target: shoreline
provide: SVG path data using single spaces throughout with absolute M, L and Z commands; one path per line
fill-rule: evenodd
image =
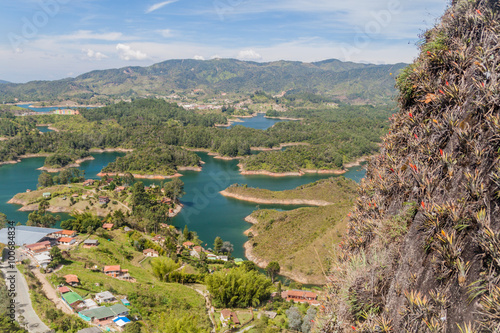
M 284 177 L 295 176 L 299 177 L 308 174 L 330 174 L 341 175 L 347 172 L 347 170 L 332 170 L 324 169 L 326 170 L 318 169 L 300 169 L 296 171 L 277 173 L 265 170 L 250 171 L 244 170 L 244 166 L 240 163 L 238 164 L 240 175 L 264 175 L 272 177 Z
M 299 142 L 295 143 L 283 143 L 278 147 L 274 147 L 270 148 L 266 147 L 252 147 L 249 149 L 256 151 L 277 151 L 282 149 L 286 147 L 301 146 L 310 146 L 310 144 L 305 142 Z
M 227 197 L 239 200 L 244 201 L 261 204 L 269 204 L 290 205 L 302 205 L 319 206 L 323 206 L 332 205 L 333 203 L 321 200 L 296 199 L 266 199 L 236 194 L 227 191 L 228 189 L 218 192 L 225 197 Z M 255 218 L 254 222 L 250 222 L 246 218 L 245 221 L 255 224 L 257 223 Z
M 50 173 L 55 173 L 60 172 L 66 169 L 71 168 L 75 168 L 80 167 L 81 163 L 85 162 L 86 161 L 94 160 L 95 159 L 93 156 L 89 156 L 84 158 L 75 160 L 75 163 L 70 164 L 64 167 L 58 168 L 52 168 L 43 166 L 36 169 L 39 170 L 46 171 Z
M 88 151 L 91 153 L 98 153 L 115 152 L 125 152 L 123 153 L 133 152 L 133 149 L 119 148 L 93 148 Z
M 141 179 L 169 179 L 178 177 L 182 177 L 183 175 L 179 173 L 177 173 L 173 175 L 167 175 L 169 176 L 156 174 L 151 175 L 133 174 L 134 178 Z M 107 172 L 100 172 L 96 175 L 99 177 L 110 176 L 117 176 L 117 175 L 121 177 L 125 176 L 125 173 Z
M 341 175 L 346 173 L 348 168 L 361 165 L 363 163 L 374 157 L 379 156 L 379 154 L 373 154 L 375 155 L 370 155 L 359 158 L 352 162 L 347 163 L 343 165 L 344 170 L 336 169 L 300 169 L 297 171 L 278 173 L 273 172 L 265 170 L 260 170 L 252 171 L 244 170 L 244 165 L 240 163 L 238 164 L 240 175 L 264 175 L 272 177 L 302 176 L 306 174 L 326 174 Z

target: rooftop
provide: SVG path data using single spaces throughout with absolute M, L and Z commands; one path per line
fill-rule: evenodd
M 72 304 L 79 301 L 83 301 L 82 297 L 78 294 L 74 292 L 63 293 L 62 297 L 67 303 L 71 305 Z
M 63 230 L 61 229 L 47 228 L 43 228 L 28 226 L 21 225 L 19 226 L 15 226 L 15 241 L 16 245 L 21 246 L 27 244 L 31 244 L 36 243 L 48 235 Z M 0 243 L 8 244 L 8 228 L 4 228 L 0 230 Z
M 98 298 L 105 299 L 110 298 L 114 298 L 114 296 L 111 292 L 107 291 L 103 291 L 105 292 L 98 293 L 95 295 L 97 299 Z
M 114 265 L 110 266 L 105 266 L 104 268 L 104 272 L 118 271 L 122 270 L 120 269 L 120 265 Z
M 69 275 L 65 275 L 64 278 L 65 278 L 67 283 L 78 283 L 79 281 L 78 277 L 76 275 L 68 274 Z
M 120 304 L 116 304 L 108 308 L 104 306 L 96 308 L 84 310 L 80 312 L 83 315 L 87 317 L 92 318 L 100 319 L 112 317 L 117 316 L 120 314 L 125 313 L 129 311 L 124 305 Z

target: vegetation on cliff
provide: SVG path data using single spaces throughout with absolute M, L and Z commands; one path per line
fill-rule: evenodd
M 357 332 L 494 332 L 500 324 L 500 266 L 499 211 L 500 169 L 498 155 L 500 140 L 498 49 L 500 30 L 500 8 L 497 1 L 484 0 L 453 1 L 439 24 L 424 35 L 419 58 L 398 77 L 400 112 L 393 117 L 390 132 L 384 139 L 382 154 L 370 162 L 366 178 L 361 185 L 356 206 L 350 214 L 350 222 L 336 261 L 332 266 L 330 293 L 321 329 L 326 332 L 350 332 L 355 328 Z

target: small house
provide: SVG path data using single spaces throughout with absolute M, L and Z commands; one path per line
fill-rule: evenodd
M 43 193 L 43 198 L 51 198 L 51 193 L 50 192 L 47 192 Z
M 68 292 L 66 293 L 65 293 L 61 296 L 64 301 L 73 309 L 76 309 L 82 302 L 83 304 L 83 298 L 78 294 L 74 292 Z
M 126 307 L 121 304 L 116 304 L 109 307 L 103 306 L 96 308 L 84 310 L 78 313 L 81 318 L 89 322 L 94 322 L 95 324 L 99 324 L 110 320 L 115 317 L 124 316 L 128 315 L 129 311 Z
M 51 247 L 51 242 L 49 241 L 45 241 L 41 242 L 27 245 L 24 246 L 26 250 L 32 254 L 33 255 L 40 254 L 46 252 L 48 253 L 50 251 Z
M 98 200 L 100 204 L 106 204 L 110 202 L 110 198 L 106 196 L 99 196 Z
M 152 241 L 159 244 L 163 244 L 165 242 L 166 238 L 160 235 L 157 235 L 152 238 Z
M 196 245 L 194 243 L 190 241 L 187 241 L 182 244 L 184 247 L 191 248 Z
M 126 306 L 130 306 L 131 305 L 129 301 L 126 299 L 121 299 L 122 304 Z
M 84 181 L 83 184 L 85 186 L 92 186 L 94 184 L 95 180 L 91 179 L 88 179 Z
M 97 303 L 93 300 L 89 298 L 84 300 L 84 304 L 87 309 L 91 309 L 96 308 L 98 307 Z
M 312 305 L 317 305 L 320 303 L 317 301 L 318 295 L 315 293 L 310 291 L 298 290 L 288 290 L 283 292 L 282 293 L 282 298 L 284 298 L 288 301 L 292 301 L 301 303 L 305 303 L 306 302 Z
M 58 244 L 61 245 L 73 245 L 76 241 L 76 239 L 71 237 L 62 237 L 58 239 Z
M 51 256 L 45 253 L 41 253 L 41 254 L 34 255 L 35 260 L 37 261 L 40 266 L 40 267 L 45 268 L 49 265 L 52 260 Z
M 153 249 L 146 249 L 144 250 L 143 251 L 143 255 L 147 257 L 159 257 L 159 252 Z
M 109 303 L 117 301 L 117 300 L 114 295 L 110 292 L 108 291 L 104 291 L 106 292 L 102 292 L 95 295 L 95 300 L 99 303 Z
M 60 230 L 62 231 L 58 231 L 51 234 L 51 236 L 55 238 L 68 237 L 74 237 L 77 235 L 77 231 L 71 230 Z
M 118 277 L 122 272 L 120 265 L 113 265 L 111 266 L 105 266 L 104 269 L 104 273 L 109 276 L 114 277 Z
M 64 294 L 70 292 L 72 291 L 66 286 L 62 286 L 64 287 L 59 287 L 58 290 L 61 294 Z
M 65 275 L 64 277 L 66 281 L 66 283 L 72 286 L 76 286 L 79 282 L 79 280 L 77 276 L 76 275 L 68 274 L 69 275 Z
M 83 242 L 83 247 L 86 248 L 94 248 L 98 246 L 99 245 L 99 241 L 98 240 L 88 239 Z
M 226 255 L 222 255 L 218 257 L 220 261 L 221 260 L 224 261 L 228 261 L 228 256 Z
M 238 325 L 241 323 L 240 322 L 236 314 L 232 311 L 228 309 L 225 309 L 221 311 L 220 319 L 223 326 L 224 327 L 228 325 L 230 320 L 234 325 Z
M 127 188 L 124 186 L 119 186 L 115 188 L 114 191 L 118 193 L 124 192 L 123 191 Z
M 113 223 L 104 223 L 102 227 L 103 229 L 111 231 L 109 230 L 113 230 L 112 229 L 114 225 Z

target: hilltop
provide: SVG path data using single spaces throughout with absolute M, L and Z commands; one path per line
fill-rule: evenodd
M 234 93 L 245 94 L 260 90 L 275 94 L 287 91 L 305 91 L 324 94 L 343 100 L 372 100 L 376 102 L 387 101 L 395 95 L 391 73 L 397 74 L 406 64 L 380 65 L 343 62 L 334 59 L 313 63 L 282 61 L 263 63 L 249 62 L 232 59 L 216 59 L 205 61 L 184 59 L 186 60 L 170 60 L 147 67 L 127 67 L 115 69 L 93 71 L 76 77 L 53 81 L 34 81 L 23 84 L 7 84 L 0 86 L 0 100 L 13 102 L 16 98 L 23 101 L 38 101 L 47 100 L 60 101 L 69 99 L 97 103 L 115 99 L 154 96 L 166 96 L 180 92 L 203 91 L 208 94 Z
M 322 326 L 324 332 L 437 332 L 492 332 L 498 329 L 500 322 L 500 225 L 499 210 L 500 170 L 498 154 L 500 146 L 500 125 L 498 80 L 500 9 L 497 1 L 480 0 L 476 1 L 454 1 L 437 25 L 424 34 L 420 56 L 398 78 L 400 112 L 394 115 L 389 133 L 384 139 L 381 155 L 371 160 L 365 180 L 361 184 L 356 205 L 350 215 L 348 229 L 331 270 L 330 294 Z

